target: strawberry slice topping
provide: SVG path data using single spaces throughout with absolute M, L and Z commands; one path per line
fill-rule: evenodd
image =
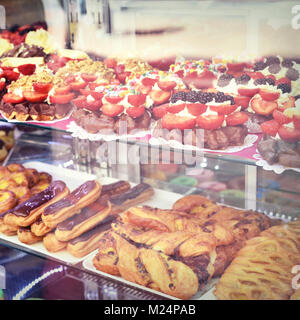
M 66 94 L 70 92 L 71 88 L 71 86 L 67 85 L 68 86 L 64 86 L 55 88 L 55 94 L 60 95 Z
M 52 86 L 52 85 L 53 84 L 49 83 L 35 82 L 37 83 L 33 83 L 33 88 L 36 92 L 43 93 L 47 93 L 51 90 Z
M 128 97 L 128 101 L 132 106 L 137 107 L 141 106 L 142 105 L 146 102 L 146 95 L 140 94 L 136 94 L 134 95 L 129 95 Z
M 281 139 L 282 139 L 289 142 L 296 142 L 300 140 L 300 130 L 296 129 L 298 128 L 293 128 L 283 125 L 278 129 L 278 133 Z
M 280 111 L 276 109 L 275 109 L 272 114 L 274 119 L 278 123 L 281 125 L 286 124 L 292 122 L 292 118 L 290 118 L 283 114 L 284 113 Z
M 153 108 L 153 110 L 152 110 L 155 117 L 156 118 L 158 119 L 163 117 L 164 115 L 168 113 L 169 104 L 168 106 L 168 104 L 164 104 Z
M 68 93 L 64 94 L 56 94 L 52 96 L 50 96 L 50 102 L 53 103 L 62 104 L 66 104 L 68 103 L 74 98 L 75 94 L 73 93 Z
M 143 115 L 145 111 L 145 108 L 143 107 L 137 106 L 139 107 L 131 107 L 127 108 L 127 110 L 126 111 L 129 116 L 133 118 L 137 118 Z
M 4 70 L 3 75 L 7 80 L 11 81 L 15 81 L 19 78 L 20 74 L 21 73 L 15 72 L 12 70 Z
M 117 96 L 107 96 L 106 94 L 105 99 L 106 101 L 111 104 L 118 104 L 121 100 L 122 102 L 123 97 Z
M 34 64 L 23 64 L 25 65 L 21 65 L 18 67 L 18 71 L 24 75 L 31 75 L 35 72 L 36 68 L 36 65 Z
M 196 121 L 199 127 L 203 129 L 211 130 L 215 130 L 221 127 L 222 124 L 224 120 L 224 115 L 201 115 L 197 117 Z
M 106 103 L 102 106 L 101 110 L 103 114 L 112 117 L 114 117 L 118 115 L 124 111 L 124 106 L 120 105 L 113 104 L 107 103 Z
M 84 73 L 80 75 L 82 76 L 80 77 L 84 80 L 83 81 L 87 82 L 91 82 L 95 81 L 98 77 L 97 75 Z
M 213 111 L 218 112 L 216 113 L 226 115 L 230 114 L 235 111 L 238 107 L 237 105 L 224 104 L 222 105 L 209 105 L 210 109 Z
M 175 81 L 158 81 L 157 83 L 159 88 L 164 91 L 172 91 L 176 86 L 177 85 Z
M 80 96 L 79 96 L 75 99 L 72 100 L 72 102 L 76 107 L 80 108 L 84 108 L 87 102 L 86 97 L 87 96 L 82 95 Z
M 167 91 L 157 90 L 152 90 L 150 93 L 150 97 L 153 101 L 155 105 L 159 105 L 165 103 L 169 100 L 171 96 L 171 92 Z
M 242 87 L 237 89 L 239 90 L 238 91 L 239 95 L 243 96 L 252 97 L 261 91 L 260 90 L 259 88 L 248 88 Z
M 5 86 L 6 82 L 5 81 L 1 81 L 0 84 L 0 92 Z
M 277 133 L 280 126 L 277 121 L 273 120 L 269 120 L 264 122 L 260 125 L 262 132 L 268 135 L 275 137 Z
M 146 86 L 151 86 L 151 87 L 158 81 L 155 79 L 149 78 L 145 77 L 147 78 L 143 78 L 141 82 L 142 82 L 142 84 Z
M 180 116 L 173 114 L 167 114 L 162 117 L 162 127 L 168 129 L 168 130 L 177 129 L 183 130 L 188 129 L 192 129 L 194 128 L 196 123 L 196 119 L 195 118 Z
M 23 102 L 25 99 L 22 95 L 22 97 L 18 95 L 11 93 L 7 93 L 3 96 L 2 100 L 4 101 L 2 102 L 15 104 Z
M 226 124 L 229 126 L 234 126 L 241 125 L 248 121 L 248 115 L 244 112 L 233 112 L 233 113 L 228 115 L 226 118 Z
M 198 116 L 204 113 L 207 109 L 207 105 L 199 103 L 190 103 L 192 104 L 187 104 L 187 108 L 190 114 L 194 116 Z
M 276 91 L 271 91 L 264 89 L 260 89 L 259 94 L 263 100 L 268 101 L 273 101 L 278 99 L 280 95 L 280 92 Z
M 259 98 L 255 98 L 251 100 L 251 106 L 254 111 L 259 114 L 264 115 L 270 115 L 278 106 L 277 102 L 275 101 L 266 101 Z
M 71 82 L 70 85 L 72 90 L 77 91 L 86 87 L 86 82 L 82 81 L 78 81 L 74 82 Z
M 181 104 L 175 104 L 173 105 L 169 104 L 167 110 L 169 112 L 175 114 L 180 112 L 185 109 L 186 105 L 187 104 L 183 103 Z
M 27 101 L 32 102 L 42 102 L 47 98 L 48 94 L 49 93 L 43 93 L 32 91 L 24 91 L 23 94 L 24 97 Z

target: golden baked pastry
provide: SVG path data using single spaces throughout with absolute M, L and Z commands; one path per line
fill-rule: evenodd
M 19 172 L 12 172 L 8 177 L 8 179 L 13 181 L 15 182 L 17 186 L 24 186 L 28 187 L 29 185 L 29 180 L 24 170 Z
M 197 218 L 205 225 L 217 223 L 233 233 L 236 241 L 240 243 L 240 247 L 242 247 L 245 241 L 259 235 L 261 231 L 268 229 L 271 225 L 271 220 L 266 216 L 257 212 L 245 210 L 241 210 L 225 206 L 219 205 L 200 195 L 190 195 L 180 199 L 174 203 L 173 208 L 174 210 L 186 212 L 190 216 Z
M 30 229 L 31 227 L 31 232 L 37 236 L 43 236 L 52 231 L 52 229 L 46 226 L 43 222 L 41 218 L 38 219 L 38 220 L 31 224 Z
M 12 164 L 8 164 L 6 167 L 9 172 L 20 172 L 25 171 L 25 167 L 23 165 L 16 163 L 10 163 Z
M 205 230 L 208 232 L 212 232 L 217 240 L 217 245 L 224 245 L 229 244 L 233 242 L 234 238 L 231 232 L 226 230 L 222 227 L 217 224 L 211 224 L 206 226 L 202 224 L 200 220 L 196 218 L 192 218 L 182 212 L 171 210 L 164 210 L 156 208 L 147 207 L 146 205 L 141 207 L 133 207 L 128 210 L 122 214 L 121 218 L 124 223 L 128 223 L 139 227 L 167 232 L 184 231 L 192 233 L 202 232 Z
M 0 232 L 8 236 L 12 236 L 17 234 L 17 227 L 10 226 L 4 223 L 4 217 L 6 213 L 2 213 L 1 215 L 0 213 Z
M 111 268 L 114 273 L 119 272 L 122 277 L 127 280 L 165 293 L 182 299 L 187 299 L 193 296 L 198 290 L 198 280 L 196 275 L 193 270 L 183 263 L 175 260 L 161 252 L 155 250 L 137 247 L 115 233 L 111 233 L 110 236 L 115 240 L 110 244 L 114 246 L 112 247 L 106 245 L 102 248 L 100 242 L 100 253 L 103 249 L 108 257 L 108 252 L 117 253 L 118 259 L 112 258 L 111 261 L 106 261 L 113 264 L 109 267 L 105 266 L 104 271 L 109 272 Z M 95 267 L 99 269 L 99 265 L 97 262 L 101 261 L 101 256 L 97 258 L 94 258 Z
M 31 194 L 34 195 L 43 191 L 49 187 L 50 184 L 51 183 L 46 180 L 40 180 L 39 182 L 30 189 Z
M 42 214 L 42 219 L 46 226 L 50 228 L 54 228 L 61 222 L 73 216 L 79 212 L 85 207 L 95 202 L 101 193 L 102 187 L 100 183 L 95 180 L 85 182 L 77 188 L 70 193 L 67 194 L 62 198 L 54 203 L 52 203 L 45 207 Z
M 32 244 L 36 243 L 42 240 L 42 237 L 38 237 L 31 232 L 30 227 L 19 227 L 17 231 L 18 239 L 20 242 L 31 245 Z
M 39 182 L 40 178 L 40 176 L 37 170 L 32 168 L 29 168 L 25 170 L 25 174 L 28 180 L 28 187 L 31 188 Z
M 94 258 L 93 263 L 96 268 L 97 269 L 106 273 L 119 276 L 120 274 L 117 264 L 118 260 L 118 254 L 116 248 L 116 243 L 115 239 L 112 235 L 112 232 L 108 231 L 104 233 L 99 241 L 99 250 L 97 254 Z
M 43 191 L 48 188 L 50 183 L 52 180 L 52 176 L 45 172 L 39 173 L 36 169 L 30 168 L 26 168 L 21 164 L 16 163 L 12 163 L 5 166 L 0 166 L 0 190 L 12 192 L 14 195 L 15 201 L 14 206 L 10 208 L 10 209 L 28 200 L 32 196 Z M 4 208 L 7 202 L 2 202 L 0 206 L 3 205 Z M 11 225 L 15 229 L 18 225 Z
M 14 193 L 10 191 L 8 191 L 0 190 L 0 213 L 3 213 L 9 210 L 15 206 L 16 204 L 16 197 Z
M 24 186 L 19 186 L 9 189 L 16 195 L 17 201 L 18 199 L 18 204 L 19 204 L 29 199 L 32 195 L 28 187 Z
M 57 252 L 62 250 L 67 247 L 67 242 L 62 242 L 58 240 L 53 232 L 51 232 L 49 233 L 43 237 L 43 243 L 46 249 L 50 252 Z
M 9 175 L 10 172 L 7 167 L 1 166 L 0 167 L 0 179 L 1 179 Z
M 0 141 L 2 146 L 0 148 L 0 162 L 4 161 L 8 154 L 7 150 L 5 146 L 4 141 L 3 142 L 0 138 Z
M 261 233 L 261 235 L 250 240 L 246 244 L 239 252 L 220 279 L 215 290 L 215 294 L 218 299 L 224 299 L 271 300 L 287 300 L 293 295 L 292 280 L 295 275 L 291 273 L 293 266 L 300 264 L 300 219 L 295 222 L 279 226 L 275 226 Z

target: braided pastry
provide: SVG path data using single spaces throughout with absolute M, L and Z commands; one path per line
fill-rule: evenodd
M 133 207 L 122 214 L 121 218 L 123 223 L 131 224 L 139 227 L 167 232 L 184 231 L 192 233 L 212 232 L 216 239 L 218 245 L 223 245 L 232 243 L 234 239 L 232 233 L 220 225 L 216 224 L 211 224 L 206 226 L 202 225 L 199 219 L 189 217 L 189 216 L 184 213 L 172 210 L 165 210 L 143 206 L 141 207 Z
M 216 288 L 215 293 L 218 299 L 245 299 L 282 300 L 289 299 L 293 292 L 291 283 L 294 276 L 291 271 L 294 265 L 300 265 L 300 220 L 292 223 L 279 226 L 275 226 L 261 233 L 260 236 L 247 241 L 246 246 L 240 250 L 235 258 L 222 276 Z
M 109 261 L 113 264 L 108 268 L 106 264 L 104 268 L 98 263 L 103 259 L 99 258 L 99 253 L 94 259 L 94 264 L 96 268 L 106 272 L 112 271 L 112 274 L 120 274 L 124 279 L 165 293 L 183 299 L 187 299 L 194 295 L 198 290 L 198 280 L 196 275 L 193 270 L 183 263 L 175 260 L 161 252 L 146 248 L 139 248 L 129 242 L 114 232 L 110 232 L 108 238 L 111 237 L 110 243 L 113 247 L 107 246 L 107 241 L 104 247 L 100 244 L 99 252 L 105 250 L 108 257 L 110 252 L 117 253 L 118 258 L 114 257 Z
M 186 212 L 189 216 L 199 219 L 205 226 L 216 223 L 231 231 L 235 237 L 236 241 L 240 243 L 240 247 L 242 247 L 245 241 L 259 235 L 262 231 L 271 227 L 271 220 L 266 216 L 257 212 L 237 209 L 216 204 L 208 199 L 200 195 L 190 195 L 180 199 L 174 203 L 173 208 L 175 210 Z

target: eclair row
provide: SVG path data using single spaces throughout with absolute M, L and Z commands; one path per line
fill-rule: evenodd
M 87 181 L 71 192 L 63 181 L 53 181 L 48 188 L 30 198 L 16 207 L 0 215 L 0 231 L 9 236 L 17 234 L 20 241 L 27 244 L 31 244 L 42 241 L 46 249 L 51 252 L 55 252 L 66 249 L 75 257 L 81 257 L 98 248 L 98 241 L 105 230 L 109 228 L 116 215 L 132 206 L 147 200 L 153 195 L 153 190 L 148 184 L 140 184 L 132 188 L 128 182 L 121 181 L 103 186 L 94 180 L 92 181 Z

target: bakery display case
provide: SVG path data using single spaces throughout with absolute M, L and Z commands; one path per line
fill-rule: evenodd
M 297 272 L 300 262 L 300 50 L 299 46 L 300 8 L 296 1 L 127 1 L 99 0 L 29 1 L 21 26 L 18 17 L 24 0 L 4 1 L 0 2 L 0 162 L 0 299 L 95 300 L 245 300 L 299 299 L 299 283 Z

